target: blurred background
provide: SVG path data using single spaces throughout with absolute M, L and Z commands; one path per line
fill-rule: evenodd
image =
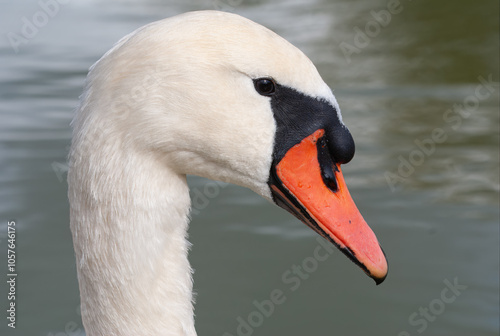
M 191 10 L 214 9 L 238 13 L 270 28 L 303 50 L 313 61 L 326 82 L 334 89 L 345 121 L 356 141 L 357 151 L 353 161 L 343 168 L 352 196 L 386 252 L 390 267 L 388 279 L 378 287 L 337 250 L 311 269 L 294 292 L 282 279 L 284 273 L 310 259 L 318 243 L 316 234 L 292 216 L 243 188 L 190 177 L 194 209 L 189 234 L 193 247 L 189 257 L 195 270 L 196 326 L 199 335 L 238 335 L 238 325 L 257 309 L 253 302 L 267 300 L 274 289 L 282 290 L 287 300 L 244 335 L 499 335 L 499 1 L 491 0 L 480 1 L 380 0 L 375 1 L 319 0 L 221 0 L 199 1 L 39 0 L 0 1 L 0 5 L 0 287 L 0 335 L 84 335 L 79 309 L 79 295 L 69 223 L 66 175 L 66 158 L 71 135 L 70 122 L 89 67 L 121 37 L 147 23 Z M 16 329 L 7 327 L 7 222 L 16 221 Z

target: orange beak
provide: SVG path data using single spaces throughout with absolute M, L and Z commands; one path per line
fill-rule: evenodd
M 373 278 L 377 284 L 381 283 L 386 277 L 388 270 L 387 261 L 375 235 L 365 221 L 354 203 L 346 186 L 339 164 L 333 163 L 327 151 L 324 135 L 325 131 L 320 129 L 307 137 L 287 151 L 285 155 L 275 167 L 274 178 L 271 188 L 276 203 L 293 214 L 318 233 L 333 243 L 355 263 L 363 269 L 367 275 Z

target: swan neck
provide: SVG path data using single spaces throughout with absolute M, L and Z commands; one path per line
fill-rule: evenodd
M 108 148 L 106 144 L 101 144 L 101 148 L 87 152 L 78 149 L 95 146 L 83 146 L 77 139 L 73 145 L 68 178 L 71 209 L 71 224 L 76 256 L 82 308 L 82 319 L 88 336 L 101 335 L 195 335 L 193 316 L 191 269 L 187 257 L 189 245 L 186 236 L 190 203 L 188 188 L 185 177 L 174 172 L 151 154 L 140 154 L 132 149 Z

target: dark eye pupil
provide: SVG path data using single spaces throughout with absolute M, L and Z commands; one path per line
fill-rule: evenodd
M 272 95 L 275 91 L 275 85 L 273 81 L 273 80 L 266 78 L 261 78 L 256 80 L 255 80 L 254 84 L 257 92 L 262 95 Z

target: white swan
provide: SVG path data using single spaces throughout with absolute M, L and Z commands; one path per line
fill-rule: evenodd
M 308 58 L 292 45 L 266 28 L 234 14 L 210 11 L 188 13 L 150 24 L 125 37 L 96 63 L 89 72 L 84 93 L 72 125 L 74 129 L 68 178 L 71 220 L 82 305 L 82 318 L 87 335 L 196 335 L 193 317 L 191 271 L 187 256 L 189 244 L 186 239 L 190 201 L 185 174 L 193 174 L 245 186 L 289 211 L 337 246 L 377 282 L 381 282 L 387 274 L 387 263 L 375 236 L 366 224 L 349 196 L 340 171 L 340 164 L 348 162 L 354 154 L 354 143 L 341 119 L 340 110 L 332 93 Z

